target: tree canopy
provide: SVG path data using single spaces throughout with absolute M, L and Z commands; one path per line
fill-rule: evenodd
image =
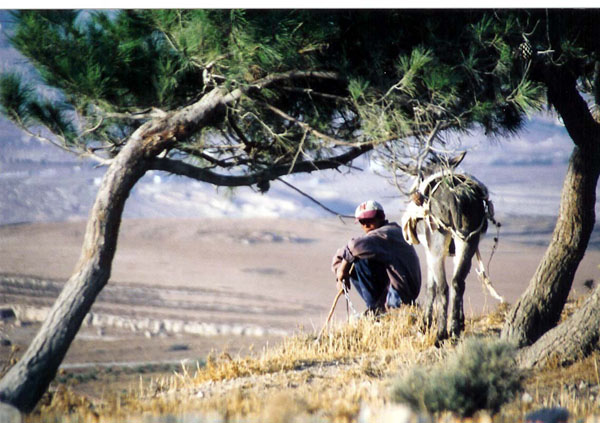
M 244 93 L 227 104 L 211 124 L 178 132 L 159 167 L 169 171 L 168 159 L 183 160 L 202 170 L 220 169 L 234 175 L 264 175 L 248 179 L 208 178 L 214 184 L 246 185 L 261 180 L 260 189 L 267 189 L 266 181 L 294 169 L 305 171 L 326 166 L 315 162 L 327 158 L 329 167 L 342 164 L 380 144 L 392 145 L 396 154 L 407 155 L 407 139 L 413 137 L 419 147 L 435 128 L 465 130 L 478 123 L 494 134 L 518 129 L 523 121 L 523 112 L 539 101 L 539 91 L 526 81 L 514 84 L 516 76 L 512 46 L 496 34 L 503 25 L 506 32 L 514 23 L 501 21 L 484 12 L 446 11 L 446 17 L 425 11 L 195 10 L 132 10 L 111 12 L 23 11 L 15 13 L 16 25 L 10 41 L 36 66 L 42 83 L 57 90 L 45 96 L 14 74 L 3 75 L 0 93 L 4 113 L 30 132 L 41 126 L 53 133 L 52 141 L 71 151 L 105 161 L 116 155 L 134 131 L 144 123 L 189 106 L 217 87 L 227 93 Z

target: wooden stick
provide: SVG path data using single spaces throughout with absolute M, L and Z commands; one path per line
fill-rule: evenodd
M 343 287 L 337 294 L 334 300 L 325 323 L 318 336 L 315 342 L 318 342 L 322 336 L 333 315 L 335 308 L 340 297 L 344 292 L 344 291 Z

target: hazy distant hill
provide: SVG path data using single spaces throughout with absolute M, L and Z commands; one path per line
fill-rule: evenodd
M 547 115 L 536 115 L 518 136 L 494 142 L 477 132 L 471 136 L 461 136 L 469 153 L 462 167 L 487 184 L 499 214 L 512 214 L 552 216 L 557 214 L 561 188 L 567 161 L 573 145 L 565 130 L 554 117 Z M 0 116 L 0 224 L 35 221 L 85 219 L 94 200 L 104 169 L 93 168 L 94 163 L 82 160 L 27 135 Z M 170 176 L 160 172 L 150 172 L 135 186 L 124 212 L 124 217 L 317 217 L 329 214 L 306 198 L 278 182 L 273 182 L 268 194 L 262 195 L 246 187 L 233 191 L 179 177 Z M 375 198 L 382 202 L 391 215 L 398 216 L 406 205 L 406 199 L 395 188 L 376 173 L 367 159 L 361 158 L 354 164 L 367 171 L 348 174 L 345 168 L 342 173 L 329 171 L 306 175 L 292 175 L 285 179 L 340 213 L 351 214 L 356 204 L 368 198 Z M 4 32 L 9 28 L 10 14 L 5 10 L 0 10 L 0 71 L 16 69 L 30 78 L 35 78 L 35 71 L 8 43 Z
M 11 164 L 28 162 L 33 163 L 66 162 L 73 162 L 77 160 L 73 155 L 68 154 L 53 146 L 45 144 L 20 130 L 8 120 L 0 116 L 0 163 Z

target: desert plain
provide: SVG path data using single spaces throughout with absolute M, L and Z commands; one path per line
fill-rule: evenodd
M 131 219 L 123 220 L 110 280 L 98 298 L 63 362 L 64 369 L 86 368 L 91 366 L 140 365 L 204 359 L 208 353 L 247 354 L 296 331 L 318 332 L 324 323 L 337 290 L 330 266 L 332 254 L 350 238 L 360 234 L 360 228 L 350 219 L 332 218 L 318 219 Z M 38 329 L 46 309 L 51 306 L 78 260 L 85 229 L 85 221 L 4 225 L 0 227 L 0 305 L 16 310 L 16 316 L 5 318 L 0 325 L 0 359 L 5 365 L 12 351 L 13 357 L 22 353 Z M 514 303 L 526 287 L 550 240 L 554 219 L 543 217 L 503 216 L 498 242 L 490 262 L 496 229 L 492 226 L 479 246 L 493 284 L 508 303 Z M 468 277 L 464 303 L 467 316 L 493 311 L 499 304 L 484 288 L 473 267 Z M 593 239 L 575 277 L 571 295 L 584 295 L 599 273 L 600 253 Z M 340 300 L 334 316 L 334 324 L 345 324 L 349 315 L 365 308 L 353 289 L 350 294 L 350 307 Z M 423 247 L 415 246 L 422 262 L 423 282 L 419 303 L 424 302 L 426 273 Z M 451 273 L 452 261 L 448 259 L 447 272 Z M 399 216 L 390 216 L 390 220 L 399 220 Z

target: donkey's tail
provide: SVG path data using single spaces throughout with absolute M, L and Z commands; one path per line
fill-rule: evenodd
M 477 247 L 476 253 L 476 257 L 478 264 L 478 269 L 476 270 L 483 283 L 493 297 L 500 301 L 501 303 L 505 302 L 503 297 L 499 295 L 492 285 L 490 280 L 485 271 L 484 263 L 483 263 L 479 249 Z

